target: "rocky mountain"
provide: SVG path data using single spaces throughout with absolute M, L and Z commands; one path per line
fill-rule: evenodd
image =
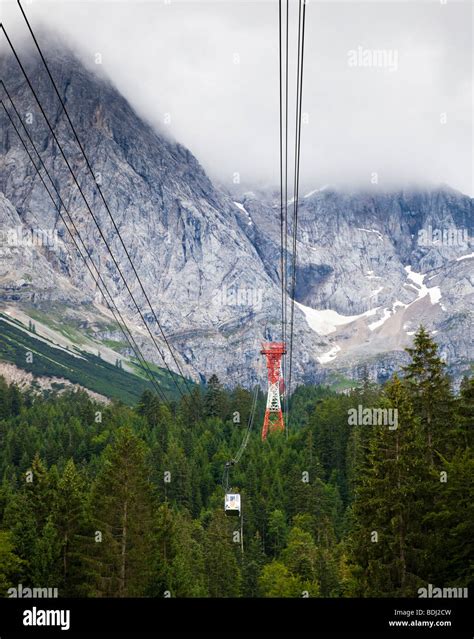
M 271 193 L 232 194 L 212 183 L 195 157 L 183 146 L 144 122 L 109 81 L 87 70 L 70 52 L 47 49 L 47 60 L 105 198 L 160 323 L 184 372 L 195 380 L 205 379 L 215 372 L 228 385 L 253 383 L 264 375 L 259 351 L 262 339 L 281 339 L 280 241 L 279 200 Z M 433 332 L 453 373 L 458 377 L 471 366 L 473 349 L 473 293 L 473 200 L 447 187 L 384 192 L 380 189 L 351 192 L 328 186 L 300 196 L 299 207 L 294 352 L 296 381 L 323 380 L 350 384 L 365 363 L 375 378 L 382 380 L 404 361 L 403 350 L 421 321 Z M 0 155 L 0 310 L 44 317 L 37 327 L 53 326 L 59 333 L 92 334 L 95 342 L 111 345 L 124 356 L 132 356 L 36 172 L 2 108 Z M 164 366 L 147 332 L 15 60 L 7 55 L 0 63 L 2 77 L 93 259 L 130 326 L 148 361 Z M 90 206 L 154 335 L 166 352 L 161 335 L 85 163 L 52 86 L 36 54 L 27 51 L 21 53 L 27 71 Z M 18 125 L 11 106 L 2 89 L 2 100 Z M 176 369 L 169 352 L 165 358 L 170 368 Z
M 421 322 L 430 329 L 454 375 L 468 369 L 472 361 L 474 256 L 472 239 L 473 219 L 473 200 L 447 187 L 401 190 L 396 192 L 370 191 L 346 192 L 326 186 L 300 197 L 298 212 L 297 270 L 295 299 L 307 322 L 316 332 L 330 340 L 331 349 L 315 358 L 324 368 L 353 376 L 362 362 L 366 364 L 375 378 L 383 378 L 405 357 L 402 352 Z M 265 263 L 269 263 L 280 243 L 278 231 L 274 229 L 273 221 L 280 204 L 276 201 L 263 202 L 251 193 L 244 196 L 242 203 L 253 223 L 246 232 Z

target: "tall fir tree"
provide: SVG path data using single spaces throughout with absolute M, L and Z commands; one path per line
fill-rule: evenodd
M 220 382 L 217 375 L 213 374 L 210 378 L 207 385 L 207 389 L 205 397 L 205 412 L 208 417 L 219 417 L 223 419 L 226 415 L 227 409 L 226 395 Z
M 127 426 L 117 431 L 114 442 L 105 449 L 102 466 L 93 487 L 92 494 L 92 518 L 95 529 L 91 534 L 91 544 L 95 544 L 97 550 L 95 563 L 96 593 L 101 596 L 113 596 L 122 597 L 143 595 L 147 589 L 150 578 L 150 560 L 152 543 L 153 515 L 153 490 L 149 480 L 150 470 L 147 461 L 147 450 L 144 444 Z
M 354 505 L 355 527 L 352 537 L 352 560 L 355 565 L 356 587 L 355 596 L 415 596 L 417 587 L 423 583 L 419 573 L 422 560 L 423 537 L 421 527 L 421 515 L 427 508 L 425 492 L 427 465 L 424 455 L 425 445 L 408 391 L 396 376 L 386 387 L 386 408 L 398 410 L 398 425 L 394 430 L 382 423 L 373 428 L 366 465 L 362 470 Z
M 240 544 L 233 541 L 234 528 L 240 530 L 239 521 L 234 518 L 229 520 L 221 510 L 217 510 L 213 514 L 206 532 L 205 551 L 205 560 L 207 580 L 207 588 L 210 597 L 236 597 L 240 595 L 241 585 L 241 575 L 236 555 L 240 548 Z
M 73 460 L 69 459 L 65 466 L 58 483 L 54 504 L 52 504 L 52 514 L 61 548 L 61 596 L 80 596 L 87 592 L 87 576 L 83 568 L 84 557 L 87 551 L 87 521 L 85 496 L 87 485 L 76 467 Z
M 411 358 L 409 364 L 404 367 L 404 377 L 413 406 L 414 410 L 419 417 L 421 426 L 425 436 L 426 446 L 426 457 L 431 465 L 439 465 L 439 458 L 437 453 L 445 454 L 447 450 L 452 450 L 455 432 L 454 415 L 454 404 L 449 379 L 446 373 L 446 366 L 439 356 L 437 345 L 422 325 L 415 335 L 413 347 L 406 349 Z

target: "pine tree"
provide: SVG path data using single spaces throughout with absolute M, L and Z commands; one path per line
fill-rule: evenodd
M 15 554 L 13 544 L 11 538 L 11 533 L 4 531 L 0 531 L 0 598 L 7 596 L 7 589 L 20 583 L 23 563 L 21 559 Z
M 173 531 L 171 537 L 171 556 L 169 561 L 168 580 L 167 586 L 173 597 L 207 597 L 206 576 L 203 544 L 204 532 L 198 522 L 193 522 L 187 513 L 180 513 L 175 515 L 173 525 Z
M 189 465 L 186 455 L 176 440 L 172 440 L 169 445 L 163 463 L 163 471 L 168 474 L 165 483 L 164 481 L 165 495 L 166 499 L 179 505 L 189 508 L 191 507 L 191 477 Z
M 34 458 L 27 476 L 23 477 L 21 487 L 6 507 L 4 520 L 10 530 L 15 553 L 21 558 L 27 584 L 40 587 L 58 587 L 59 581 L 59 575 L 58 571 L 60 547 L 58 543 L 57 534 L 51 518 L 51 506 L 55 498 L 55 491 L 53 474 L 48 471 L 38 454 Z
M 96 587 L 98 595 L 123 597 L 141 595 L 146 591 L 150 577 L 150 568 L 153 496 L 149 476 L 150 471 L 147 464 L 147 451 L 142 441 L 135 436 L 127 426 L 117 431 L 114 442 L 104 451 L 102 467 L 94 484 L 92 494 L 92 513 L 95 530 L 102 534 L 102 541 L 97 543 L 96 574 Z
M 46 525 L 50 512 L 51 504 L 54 498 L 54 494 L 50 476 L 44 463 L 37 452 L 31 464 L 31 475 L 23 479 L 24 483 L 24 490 L 27 497 L 28 505 L 34 517 L 39 529 L 41 529 Z
M 268 536 L 270 547 L 275 555 L 278 555 L 285 545 L 288 532 L 288 527 L 286 522 L 285 515 L 282 510 L 276 509 L 270 515 L 268 525 Z
M 37 538 L 34 547 L 35 551 L 33 561 L 30 561 L 30 573 L 33 585 L 39 587 L 58 588 L 61 581 L 61 541 L 51 516 L 49 516 L 40 534 Z
M 85 495 L 86 486 L 72 459 L 69 459 L 58 482 L 56 497 L 53 506 L 53 517 L 61 547 L 61 565 L 62 583 L 61 592 L 63 596 L 71 596 L 83 594 L 84 590 L 83 582 L 86 578 L 82 569 L 83 555 L 86 551 L 84 540 L 86 529 Z
M 251 393 L 245 389 L 238 387 L 231 393 L 230 402 L 232 417 L 236 414 L 236 418 L 240 420 L 234 423 L 240 424 L 243 428 L 247 425 L 251 408 L 253 398 Z
M 205 409 L 207 417 L 217 417 L 224 418 L 226 413 L 226 400 L 225 393 L 219 380 L 217 375 L 213 374 L 210 378 L 207 385 L 207 391 L 205 397 Z
M 4 377 L 0 375 L 0 420 L 8 418 L 10 415 L 10 407 L 9 388 Z
M 426 508 L 424 489 L 427 469 L 423 454 L 424 447 L 419 428 L 419 420 L 415 417 L 409 394 L 397 376 L 386 387 L 387 406 L 398 410 L 398 428 L 390 430 L 385 424 L 377 425 L 373 430 L 366 467 L 362 472 L 354 506 L 355 528 L 352 538 L 352 560 L 356 565 L 357 590 L 356 595 L 371 596 L 415 596 L 417 586 L 421 584 L 420 571 L 422 560 L 419 553 L 423 545 L 421 526 L 421 517 Z
M 21 409 L 22 405 L 22 396 L 16 384 L 12 384 L 9 388 L 9 392 L 8 394 L 10 413 L 12 416 L 16 416 L 20 414 Z
M 461 440 L 466 448 L 468 447 L 474 450 L 474 378 L 469 379 L 465 376 L 461 383 L 459 397 L 457 401 L 456 410 L 458 418 L 458 427 Z
M 309 596 L 314 597 L 318 596 L 320 591 L 318 580 L 318 550 L 310 533 L 294 526 L 289 532 L 287 545 L 281 554 L 280 559 L 290 571 L 292 575 L 297 577 L 300 581 L 302 585 L 302 590 L 307 591 Z
M 452 424 L 454 407 L 450 386 L 450 381 L 446 373 L 444 364 L 438 354 L 438 348 L 422 325 L 415 335 L 413 347 L 406 349 L 411 357 L 411 362 L 404 367 L 405 379 L 414 410 L 421 420 L 421 427 L 424 433 L 426 442 L 426 457 L 431 465 L 439 464 L 438 452 L 443 454 L 451 447 L 452 435 L 455 429 Z
M 163 503 L 158 508 L 154 516 L 152 534 L 151 578 L 147 589 L 146 594 L 155 597 L 164 597 L 166 592 L 170 592 L 170 582 L 171 578 L 170 569 L 170 565 L 174 555 L 173 541 L 173 537 L 175 529 L 175 513 L 170 507 L 168 503 Z
M 245 597 L 259 597 L 261 593 L 259 587 L 259 578 L 266 559 L 263 550 L 263 546 L 260 534 L 257 530 L 254 536 L 249 539 L 246 543 L 245 552 L 242 561 L 242 595 Z
M 238 538 L 241 520 L 223 515 L 222 475 L 224 464 L 240 446 L 242 432 L 231 420 L 234 408 L 244 415 L 251 395 L 241 389 L 231 393 L 220 387 L 223 401 L 221 414 L 206 417 L 200 387 L 192 388 L 192 408 L 181 401 L 172 413 L 149 391 L 133 410 L 117 402 L 105 407 L 90 400 L 85 393 L 70 392 L 40 396 L 0 383 L 0 476 L 4 479 L 0 489 L 0 588 L 10 584 L 59 588 L 59 596 L 143 596 L 202 597 L 267 596 L 416 596 L 419 586 L 472 586 L 474 540 L 472 428 L 474 386 L 472 380 L 463 380 L 458 396 L 452 397 L 442 363 L 424 335 L 414 352 L 405 380 L 396 378 L 382 391 L 368 383 L 345 396 L 317 387 L 301 387 L 295 397 L 294 427 L 289 437 L 275 433 L 264 446 L 254 428 L 240 462 L 232 468 L 231 486 L 243 496 L 244 553 Z M 398 425 L 349 425 L 348 409 L 358 405 L 398 410 Z M 103 421 L 94 420 L 99 409 Z M 168 500 L 159 506 L 157 497 Z
M 240 548 L 239 544 L 234 544 L 232 534 L 236 525 L 240 527 L 238 521 L 235 525 L 235 519 L 228 520 L 222 510 L 218 510 L 213 514 L 208 527 L 205 543 L 205 560 L 207 580 L 207 588 L 210 597 L 234 597 L 239 596 L 241 587 L 241 575 L 236 557 L 236 546 Z
M 424 521 L 430 552 L 425 568 L 425 579 L 427 583 L 443 586 L 474 587 L 474 459 L 471 449 L 457 451 L 451 460 L 443 460 L 442 470 L 445 474 L 445 482 L 436 477 L 436 487 L 433 506 L 425 516 Z
M 338 486 L 345 501 L 348 491 L 345 473 L 346 469 L 346 452 L 351 428 L 348 423 L 348 409 L 354 402 L 353 398 L 342 396 L 326 398 L 317 406 L 311 419 L 310 424 L 314 432 L 314 444 L 323 471 L 322 479 L 327 481 L 333 472 L 337 471 Z

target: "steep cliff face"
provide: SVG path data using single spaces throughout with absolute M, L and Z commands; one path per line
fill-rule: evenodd
M 120 232 L 161 325 L 175 349 L 184 371 L 196 379 L 216 373 L 229 383 L 249 383 L 258 378 L 257 356 L 262 338 L 280 339 L 279 203 L 263 195 L 232 196 L 213 185 L 192 153 L 145 123 L 111 84 L 88 71 L 67 52 L 49 51 L 47 57 L 60 91 Z M 472 259 L 464 257 L 473 251 L 471 246 L 435 244 L 419 245 L 419 230 L 428 229 L 472 229 L 472 200 L 449 189 L 388 193 L 345 193 L 328 188 L 302 196 L 299 209 L 295 328 L 295 379 L 325 379 L 334 372 L 351 376 L 362 361 L 369 361 L 374 375 L 383 378 L 402 358 L 401 350 L 421 320 L 435 333 L 452 368 L 459 373 L 472 357 Z M 0 112 L 1 136 L 0 223 L 5 232 L 12 229 L 58 231 L 53 246 L 25 246 L 25 242 L 1 241 L 0 290 L 2 304 L 43 309 L 59 304 L 65 321 L 96 313 L 98 322 L 111 316 L 2 108 Z M 148 359 L 162 365 L 72 177 L 14 60 L 8 56 L 0 65 L 1 74 L 94 261 L 132 327 Z M 89 204 L 154 334 L 160 333 L 78 147 L 51 84 L 36 56 L 27 54 L 25 66 Z M 107 340 L 120 334 L 107 330 Z M 8 99 L 3 99 L 15 119 Z
M 421 322 L 433 332 L 448 363 L 458 372 L 472 360 L 473 324 L 473 200 L 447 187 L 389 192 L 371 191 L 343 192 L 327 186 L 300 197 L 298 213 L 297 272 L 295 298 L 310 325 L 330 340 L 332 349 L 319 360 L 325 369 L 344 370 L 352 375 L 359 362 L 366 361 L 372 366 L 374 375 L 383 379 L 403 357 L 396 353 L 405 346 Z M 277 201 L 263 203 L 251 193 L 241 199 L 253 222 L 249 236 L 264 261 L 269 260 L 279 245 L 279 237 L 273 230 L 273 218 L 280 205 Z

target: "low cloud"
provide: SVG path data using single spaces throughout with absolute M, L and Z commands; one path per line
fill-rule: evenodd
M 310 190 L 326 183 L 374 184 L 374 174 L 380 186 L 418 183 L 445 183 L 473 196 L 472 147 L 472 5 L 468 2 L 311 2 L 307 6 L 301 169 L 301 188 Z M 127 1 L 47 2 L 43 0 L 24 1 L 24 7 L 35 29 L 45 23 L 79 51 L 82 58 L 91 68 L 100 53 L 101 67 L 142 116 L 186 146 L 196 155 L 213 179 L 230 186 L 237 172 L 243 186 L 279 185 L 278 5 L 276 1 L 241 2 Z M 26 40 L 27 31 L 15 2 L 3 2 L 2 21 L 17 43 Z M 297 3 L 291 2 L 291 47 L 294 52 Z M 295 59 L 290 57 L 290 94 L 294 97 Z M 290 113 L 290 149 L 293 149 L 294 105 Z

